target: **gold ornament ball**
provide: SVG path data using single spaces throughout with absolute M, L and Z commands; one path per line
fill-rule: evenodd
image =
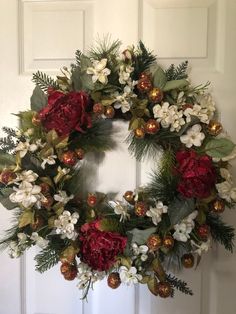
M 149 92 L 152 88 L 152 84 L 150 80 L 148 79 L 140 79 L 138 82 L 137 87 L 140 92 L 145 93 Z
M 190 253 L 186 253 L 188 254 L 184 254 L 181 259 L 181 264 L 182 262 L 183 267 L 188 268 L 192 268 L 194 265 L 194 256 Z
M 120 278 L 119 273 L 115 272 L 111 273 L 110 273 L 107 279 L 107 283 L 110 288 L 115 289 L 119 287 L 121 283 L 121 282 Z
M 154 119 L 150 119 L 146 122 L 145 129 L 146 133 L 151 134 L 155 134 L 159 131 L 160 127 L 160 124 Z
M 152 251 L 157 251 L 162 245 L 162 241 L 161 237 L 157 234 L 152 234 L 152 236 L 151 234 L 147 240 L 147 244 L 148 248 Z
M 67 151 L 63 153 L 62 156 L 62 161 L 65 165 L 70 166 L 74 166 L 77 162 L 77 154 L 73 151 Z
M 224 201 L 220 199 L 218 199 L 214 200 L 211 204 L 211 210 L 215 213 L 219 214 L 223 213 L 225 209 L 225 205 Z
M 166 236 L 163 238 L 163 246 L 168 249 L 172 249 L 174 246 L 174 238 L 170 235 Z
M 211 135 L 215 136 L 219 135 L 222 131 L 223 129 L 222 125 L 219 121 L 213 120 L 211 120 L 208 125 L 208 133 Z
M 157 285 L 157 291 L 158 295 L 162 298 L 166 298 L 170 297 L 172 291 L 172 287 L 171 287 L 170 283 L 166 282 L 159 282 Z
M 134 193 L 131 191 L 126 191 L 123 197 L 124 197 L 124 198 L 128 203 L 133 204 L 134 204 Z
M 112 106 L 108 106 L 105 108 L 105 112 L 104 113 L 107 118 L 112 119 L 114 117 L 115 113 L 115 111 L 113 107 Z
M 90 207 L 94 207 L 97 203 L 97 199 L 96 195 L 93 194 L 89 194 L 87 199 L 87 203 Z
M 134 134 L 137 139 L 143 139 L 145 136 L 145 129 L 143 127 L 139 127 L 141 128 L 138 128 L 134 130 Z
M 145 216 L 148 209 L 148 205 L 144 202 L 143 201 L 139 201 L 135 203 L 135 206 L 134 210 L 136 215 L 140 217 L 144 217 Z
M 82 148 L 79 148 L 75 150 L 75 152 L 79 160 L 82 160 L 84 158 L 85 152 Z
M 39 126 L 41 124 L 41 120 L 39 115 L 37 114 L 35 114 L 32 118 L 32 124 L 35 126 Z
M 101 103 L 97 103 L 93 105 L 93 112 L 98 115 L 100 115 L 104 113 L 104 107 Z
M 161 101 L 163 98 L 163 91 L 162 93 L 161 89 L 154 87 L 156 88 L 154 88 L 150 91 L 148 97 L 149 95 L 149 100 L 152 102 L 157 103 L 161 102 Z

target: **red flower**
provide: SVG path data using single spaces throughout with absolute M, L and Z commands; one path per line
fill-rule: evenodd
M 39 116 L 42 124 L 48 132 L 49 131 L 54 129 L 60 136 L 64 136 L 69 135 L 72 131 L 76 130 L 83 133 L 83 128 L 91 127 L 91 117 L 86 111 L 88 104 L 88 95 L 84 92 L 72 92 L 65 94 L 62 92 L 53 90 L 49 90 L 48 105 L 39 112 Z
M 89 265 L 92 269 L 100 271 L 106 271 L 115 264 L 116 258 L 119 254 L 122 254 L 126 246 L 127 238 L 123 237 L 119 233 L 111 232 L 101 231 L 96 228 L 96 223 L 89 223 L 91 224 L 86 224 L 84 229 L 82 225 L 81 231 L 82 231 L 80 238 L 81 244 L 81 250 L 80 252 L 82 261 Z
M 177 152 L 176 157 L 178 163 L 177 170 L 181 177 L 178 185 L 177 190 L 183 195 L 188 198 L 194 197 L 199 198 L 204 198 L 209 196 L 213 187 L 216 182 L 216 174 L 215 169 L 213 166 L 211 158 L 207 155 L 199 156 L 193 149 L 188 151 L 181 151 Z

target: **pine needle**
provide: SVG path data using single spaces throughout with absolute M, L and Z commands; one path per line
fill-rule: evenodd
M 167 78 L 168 81 L 173 80 L 184 79 L 188 77 L 187 73 L 188 65 L 188 61 L 183 61 L 185 62 L 180 63 L 176 68 L 174 64 L 171 64 L 169 68 L 165 71 Z
M 45 92 L 47 92 L 48 88 L 50 87 L 54 89 L 58 89 L 59 87 L 56 81 L 44 73 L 37 71 L 37 72 L 33 74 L 33 76 L 32 81 L 37 85 Z
M 187 295 L 191 295 L 192 297 L 193 293 L 192 290 L 188 287 L 186 282 L 182 280 L 179 279 L 173 275 L 169 274 L 168 274 L 166 278 L 166 279 L 171 285 L 171 286 L 175 288 L 181 292 Z

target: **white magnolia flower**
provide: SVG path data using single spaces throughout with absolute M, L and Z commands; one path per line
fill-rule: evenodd
M 87 74 L 91 74 L 93 83 L 97 82 L 98 81 L 105 85 L 106 84 L 108 83 L 108 79 L 107 76 L 111 73 L 110 69 L 106 68 L 107 63 L 107 59 L 103 58 L 105 59 L 99 60 L 94 60 L 92 61 L 93 67 L 88 67 L 87 70 Z
M 35 144 L 30 144 L 29 140 L 24 141 L 26 142 L 19 142 L 16 148 L 15 149 L 16 152 L 19 152 L 21 158 L 22 158 L 26 155 L 28 151 L 33 152 L 35 152 L 38 148 L 39 147 Z
M 63 213 L 55 220 L 54 225 L 56 228 L 56 233 L 61 235 L 62 238 L 66 238 L 74 240 L 76 238 L 77 234 L 74 227 L 77 222 L 79 218 L 79 214 L 77 213 L 76 212 L 71 215 L 72 214 L 68 211 L 63 211 Z
M 138 246 L 137 243 L 132 243 L 131 245 L 133 253 L 136 257 L 139 256 L 142 261 L 146 261 L 148 257 L 147 253 L 149 249 L 147 249 L 149 248 L 145 245 Z
M 115 109 L 119 109 L 121 108 L 122 113 L 128 112 L 129 111 L 132 104 L 132 98 L 136 98 L 138 96 L 132 92 L 133 85 L 126 85 L 124 89 L 124 90 L 123 94 L 118 94 L 120 93 L 115 94 L 115 100 L 114 107 Z
M 137 273 L 137 269 L 136 267 L 132 267 L 129 269 L 125 266 L 121 266 L 119 269 L 120 278 L 122 283 L 124 283 L 128 285 L 133 284 L 137 284 L 141 279 L 142 281 L 142 275 L 141 275 Z
M 90 280 L 91 283 L 94 283 L 103 279 L 106 275 L 106 273 L 92 270 L 88 265 L 82 262 L 81 261 L 78 265 L 78 269 L 77 278 L 79 281 L 78 285 L 76 286 L 80 289 L 84 289 Z
M 24 132 L 24 135 L 27 137 L 29 137 L 33 135 L 34 131 L 34 129 L 33 128 L 29 128 L 28 130 Z
M 164 205 L 163 204 L 161 201 L 158 201 L 155 205 L 155 207 L 150 207 L 150 208 L 146 213 L 147 216 L 152 218 L 152 221 L 154 225 L 156 225 L 161 221 L 161 217 L 163 213 L 167 213 L 168 207 Z
M 225 179 L 225 181 L 216 184 L 216 188 L 218 192 L 220 197 L 228 201 L 229 202 L 233 201 L 236 202 L 236 187 L 234 187 L 233 183 L 232 176 L 228 170 L 229 169 L 223 168 L 220 169 L 220 174 L 223 179 Z
M 114 209 L 115 214 L 120 215 L 120 222 L 124 221 L 130 218 L 130 214 L 128 212 L 128 207 L 120 201 L 110 201 L 109 203 Z
M 38 235 L 38 233 L 37 232 L 33 232 L 30 238 L 33 242 L 42 249 L 46 248 L 48 246 L 49 240 L 47 240 Z
M 56 163 L 55 159 L 57 159 L 57 156 L 56 155 L 52 155 L 50 156 L 46 157 L 48 158 L 43 158 L 43 161 L 41 165 L 41 166 L 44 170 L 46 166 L 46 164 L 51 165 L 55 164 Z
M 67 204 L 70 200 L 74 198 L 74 195 L 73 194 L 69 196 L 67 194 L 65 191 L 60 190 L 57 192 L 59 193 L 54 195 L 54 199 L 58 202 L 65 204 Z
M 39 202 L 42 196 L 40 192 L 41 192 L 41 187 L 37 185 L 33 185 L 30 183 L 26 181 L 23 181 L 19 186 L 18 188 L 14 187 L 15 192 L 11 193 L 9 197 L 12 203 L 19 203 L 23 205 L 26 208 L 30 207 L 35 204 Z
M 174 105 L 170 105 L 168 102 L 164 102 L 162 105 L 158 104 L 153 107 L 153 110 L 154 118 L 156 118 L 158 122 L 160 122 L 163 128 L 169 128 L 170 126 L 170 131 L 172 132 L 176 131 L 178 132 L 185 123 L 185 121 L 183 117 L 183 112 L 182 110 L 178 110 L 178 107 Z
M 173 236 L 177 241 L 186 242 L 190 238 L 190 234 L 192 231 L 195 225 L 194 219 L 197 217 L 198 213 L 198 211 L 195 211 L 181 221 L 181 223 L 174 225 L 175 232 L 174 232 Z
M 129 65 L 124 65 L 123 63 L 120 67 L 119 72 L 119 80 L 120 84 L 124 84 L 123 85 L 127 83 L 130 79 L 130 74 L 133 72 L 134 68 Z
M 19 246 L 17 242 L 15 241 L 11 241 L 9 244 L 8 250 L 9 249 L 8 253 L 11 258 L 17 258 L 21 255 L 21 251 Z
M 16 183 L 18 181 L 22 181 L 31 183 L 36 181 L 38 177 L 38 175 L 34 172 L 31 170 L 26 170 L 22 171 L 23 172 L 17 174 L 17 178 L 15 179 Z
M 24 245 L 27 241 L 27 237 L 28 239 L 27 235 L 28 234 L 26 234 L 22 232 L 23 233 L 19 233 L 17 234 L 18 240 L 19 245 Z
M 202 131 L 201 133 L 202 128 L 200 124 L 195 124 L 195 125 L 188 129 L 186 134 L 181 136 L 180 139 L 181 142 L 188 148 L 192 147 L 193 145 L 197 147 L 200 147 L 205 137 L 205 135 Z
M 209 249 L 211 245 L 211 241 L 209 237 L 208 240 L 205 242 L 203 242 L 199 245 L 195 242 L 192 240 L 191 241 L 192 246 L 195 246 L 196 248 L 197 249 L 192 252 L 195 253 L 199 255 L 200 256 L 203 254 L 201 253 L 208 252 Z

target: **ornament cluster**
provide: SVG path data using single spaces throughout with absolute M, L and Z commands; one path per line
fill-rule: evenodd
M 223 222 L 222 214 L 226 209 L 234 206 L 236 201 L 236 191 L 228 162 L 236 156 L 235 145 L 226 134 L 222 125 L 216 118 L 216 106 L 207 88 L 209 84 L 192 86 L 188 78 L 186 61 L 177 66 L 172 65 L 164 71 L 158 64 L 156 58 L 141 41 L 137 47 L 132 46 L 120 53 L 120 41 L 110 42 L 106 40 L 98 47 L 94 47 L 86 55 L 77 50 L 75 64 L 62 70 L 62 74 L 55 80 L 40 72 L 34 73 L 33 80 L 36 84 L 31 100 L 31 109 L 19 113 L 19 129 L 3 128 L 8 136 L 0 140 L 0 201 L 8 210 L 13 210 L 17 223 L 11 227 L 1 245 L 8 250 L 11 257 L 19 257 L 25 250 L 36 244 L 43 250 L 35 257 L 37 264 L 36 269 L 42 273 L 59 262 L 61 273 L 66 280 L 76 280 L 85 297 L 96 282 L 106 277 L 109 288 L 116 289 L 122 284 L 146 284 L 153 295 L 165 298 L 173 296 L 175 289 L 190 295 L 192 294 L 186 283 L 169 273 L 183 268 L 190 269 L 199 264 L 202 254 L 208 251 L 216 240 L 231 252 L 233 248 L 234 229 Z M 159 166 L 154 170 L 149 185 L 125 191 L 122 200 L 94 191 L 84 191 L 84 180 L 83 171 L 87 154 L 99 151 L 104 152 L 114 147 L 111 121 L 115 119 L 126 120 L 129 130 L 128 142 L 130 152 L 139 160 L 146 158 L 155 159 L 160 156 Z

